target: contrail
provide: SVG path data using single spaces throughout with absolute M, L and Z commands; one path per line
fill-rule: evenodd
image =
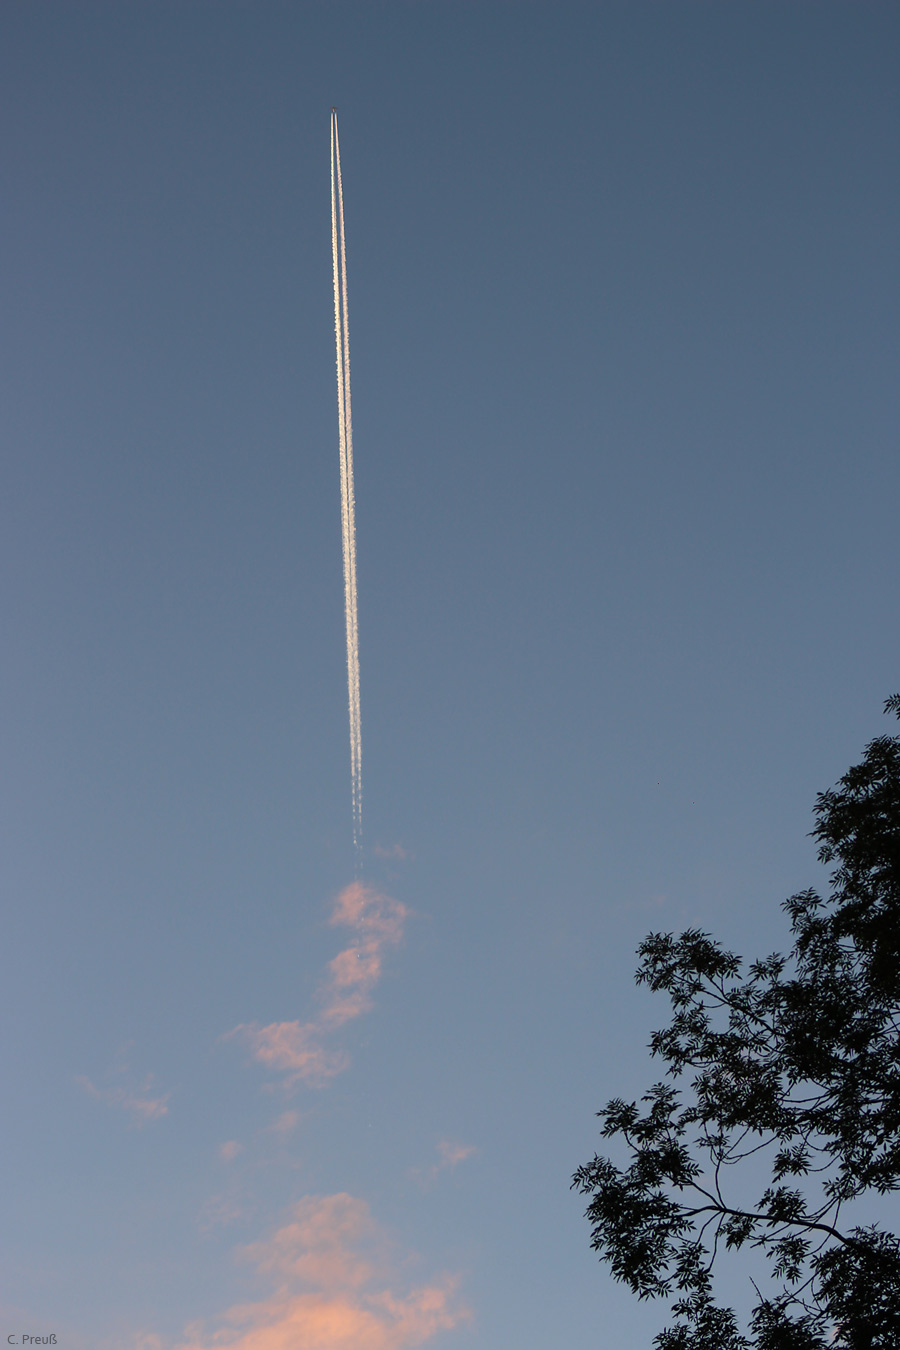
M 358 866 L 361 858 L 362 832 L 361 720 L 356 559 L 355 507 L 350 379 L 346 250 L 339 143 L 336 111 L 332 108 L 331 127 L 331 183 L 333 272 L 340 462 L 342 532 L 352 792 L 353 836 Z

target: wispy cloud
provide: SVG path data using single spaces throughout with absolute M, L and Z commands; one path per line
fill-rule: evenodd
M 350 1058 L 343 1051 L 324 1048 L 322 1038 L 372 1008 L 372 992 L 381 977 L 385 950 L 400 943 L 408 911 L 403 904 L 358 881 L 340 891 L 334 902 L 329 924 L 355 929 L 357 936 L 355 943 L 338 953 L 329 963 L 317 996 L 322 1009 L 314 1020 L 271 1023 L 267 1025 L 241 1024 L 226 1035 L 240 1038 L 248 1044 L 255 1059 L 283 1075 L 286 1087 L 302 1082 L 317 1088 L 347 1067 Z
M 300 1119 L 300 1113 L 294 1110 L 282 1112 L 268 1128 L 271 1132 L 281 1135 L 286 1135 L 292 1132 L 296 1127 Z
M 416 1178 L 423 1189 L 431 1186 L 441 1172 L 452 1169 L 478 1152 L 477 1146 L 467 1145 L 445 1138 L 438 1141 L 437 1147 L 438 1161 L 427 1168 L 419 1167 L 412 1169 L 411 1175 Z
M 306 1198 L 293 1209 L 290 1221 L 268 1240 L 245 1247 L 239 1252 L 271 1286 L 265 1298 L 228 1309 L 214 1330 L 198 1324 L 188 1328 L 178 1350 L 331 1350 L 406 1350 L 456 1326 L 470 1314 L 456 1301 L 454 1280 L 444 1278 L 424 1286 L 396 1292 L 397 1276 L 389 1243 L 363 1201 L 346 1194 Z
M 198 1227 L 202 1233 L 207 1233 L 220 1227 L 225 1227 L 245 1217 L 245 1210 L 237 1198 L 232 1195 L 220 1195 L 211 1196 L 204 1204 L 198 1218 Z
M 453 1168 L 466 1159 L 474 1155 L 479 1150 L 473 1145 L 465 1145 L 446 1139 L 441 1139 L 438 1144 L 438 1152 L 440 1159 L 438 1166 L 442 1169 L 447 1168 Z
M 238 1140 L 229 1140 L 222 1143 L 219 1148 L 219 1156 L 223 1161 L 230 1162 L 234 1160 L 243 1149 L 243 1145 Z
M 389 846 L 384 846 L 380 844 L 376 843 L 374 850 L 376 856 L 382 859 L 393 859 L 403 861 L 413 856 L 399 842 Z
M 326 1080 L 348 1067 L 349 1059 L 344 1051 L 327 1051 L 317 1042 L 323 1028 L 316 1023 L 301 1024 L 295 1021 L 271 1024 L 261 1027 L 257 1024 L 241 1024 L 228 1033 L 226 1039 L 238 1037 L 248 1044 L 254 1058 L 268 1067 L 285 1074 L 285 1086 L 291 1087 L 302 1080 L 312 1087 L 322 1086 Z
M 119 1084 L 103 1088 L 95 1085 L 88 1076 L 78 1075 L 75 1080 L 88 1094 L 110 1105 L 121 1109 L 132 1116 L 133 1123 L 142 1124 L 158 1119 L 168 1114 L 168 1101 L 171 1093 L 160 1093 L 155 1089 L 153 1074 L 147 1074 L 135 1088 Z
M 143 1330 L 125 1330 L 121 1325 L 114 1330 L 98 1338 L 94 1337 L 82 1340 L 78 1333 L 67 1329 L 57 1335 L 57 1345 L 61 1348 L 69 1345 L 75 1350 L 170 1350 L 171 1342 L 154 1332 Z
M 381 976 L 384 950 L 401 942 L 408 910 L 401 903 L 371 887 L 355 882 L 340 892 L 335 901 L 329 924 L 354 928 L 358 935 L 357 943 L 341 952 L 329 963 L 327 979 L 320 993 L 323 1006 L 320 1021 L 327 1026 L 338 1026 L 372 1008 L 370 993 Z

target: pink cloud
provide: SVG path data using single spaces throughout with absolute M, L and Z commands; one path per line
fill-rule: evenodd
M 221 1144 L 219 1150 L 219 1156 L 224 1161 L 233 1161 L 242 1150 L 243 1146 L 236 1140 L 230 1140 Z
M 411 855 L 401 844 L 397 843 L 390 846 L 383 846 L 376 843 L 374 850 L 376 856 L 383 859 L 393 859 L 404 860 L 408 859 Z
M 438 1151 L 441 1161 L 439 1166 L 453 1168 L 479 1150 L 473 1145 L 463 1145 L 443 1138 L 438 1144 Z
M 252 1244 L 242 1249 L 241 1255 L 264 1273 L 274 1274 L 318 1288 L 329 1290 L 362 1287 L 373 1275 L 373 1264 L 353 1249 L 372 1243 L 378 1232 L 366 1203 L 345 1193 L 330 1196 L 305 1198 L 295 1208 L 292 1222 L 277 1231 L 268 1242 Z
M 381 976 L 383 949 L 400 943 L 408 910 L 399 902 L 357 881 L 346 888 L 336 897 L 330 923 L 355 928 L 360 936 L 356 944 L 344 950 L 329 962 L 327 979 L 320 993 L 323 1002 L 322 1021 L 328 1026 L 339 1026 L 371 1008 L 371 992 Z
M 401 942 L 408 910 L 403 904 L 358 881 L 340 891 L 335 899 L 329 924 L 356 929 L 357 941 L 337 954 L 328 964 L 326 976 L 317 994 L 322 1008 L 316 1020 L 302 1024 L 298 1021 L 274 1023 L 261 1027 L 257 1023 L 240 1025 L 227 1035 L 239 1036 L 248 1043 L 255 1059 L 285 1076 L 285 1085 L 289 1088 L 302 1081 L 311 1086 L 320 1086 L 347 1067 L 349 1060 L 344 1052 L 327 1050 L 320 1042 L 323 1037 L 372 1008 L 372 992 L 382 975 L 384 950 Z
M 409 912 L 406 906 L 392 898 L 361 882 L 354 882 L 339 893 L 335 900 L 330 921 L 331 926 L 346 926 L 355 927 L 366 933 L 377 935 L 380 941 L 398 943 L 402 937 L 404 922 Z
M 207 1331 L 199 1325 L 187 1329 L 187 1338 L 177 1350 L 328 1350 L 407 1350 L 458 1324 L 470 1314 L 455 1299 L 453 1281 L 445 1279 L 404 1292 L 394 1292 L 388 1243 L 363 1201 L 344 1194 L 307 1198 L 296 1206 L 289 1222 L 267 1241 L 245 1247 L 238 1253 L 271 1282 L 271 1292 L 262 1300 L 229 1308 L 217 1330 Z
M 300 1119 L 300 1115 L 298 1111 L 290 1110 L 281 1114 L 268 1128 L 272 1132 L 277 1134 L 286 1135 L 292 1132 L 296 1127 Z
M 114 1086 L 107 1088 L 99 1088 L 86 1076 L 76 1076 L 75 1080 L 92 1096 L 113 1106 L 119 1107 L 131 1115 L 134 1123 L 143 1124 L 168 1114 L 168 1101 L 171 1094 L 151 1095 L 153 1091 L 153 1074 L 148 1074 L 136 1089 L 131 1089 L 124 1086 Z
M 418 1167 L 411 1170 L 410 1175 L 425 1189 L 429 1189 L 442 1171 L 453 1168 L 479 1151 L 475 1145 L 466 1145 L 447 1139 L 441 1139 L 437 1145 L 438 1161 L 428 1168 Z
M 285 1074 L 285 1085 L 290 1087 L 303 1080 L 312 1086 L 320 1086 L 329 1078 L 345 1069 L 349 1061 L 344 1051 L 327 1051 L 315 1040 L 321 1028 L 315 1023 L 302 1024 L 296 1022 L 272 1023 L 261 1028 L 258 1024 L 241 1024 L 228 1034 L 226 1038 L 240 1037 L 249 1044 L 254 1058 L 268 1067 Z
M 235 1198 L 224 1195 L 219 1195 L 209 1198 L 203 1206 L 198 1220 L 198 1224 L 201 1232 L 208 1232 L 218 1227 L 224 1227 L 244 1217 L 244 1210 Z

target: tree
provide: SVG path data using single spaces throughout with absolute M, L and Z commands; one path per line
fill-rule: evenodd
M 677 1322 L 654 1340 L 660 1350 L 897 1350 L 900 1345 L 900 1239 L 875 1225 L 848 1227 L 844 1216 L 855 1200 L 900 1190 L 900 736 L 874 739 L 835 789 L 817 796 L 814 831 L 821 862 L 834 865 L 828 900 L 809 889 L 785 902 L 794 938 L 791 953 L 758 959 L 742 974 L 742 961 L 702 931 L 650 935 L 640 946 L 637 982 L 668 994 L 673 1009 L 670 1024 L 652 1036 L 650 1051 L 667 1065 L 666 1074 L 638 1103 L 612 1099 L 600 1114 L 603 1138 L 619 1140 L 630 1162 L 623 1169 L 599 1155 L 576 1172 L 571 1185 L 590 1198 L 591 1245 L 639 1298 L 671 1297 Z M 721 1249 L 758 1249 L 769 1271 L 745 1332 L 733 1311 L 713 1302 L 713 1267 Z M 900 718 L 900 694 L 884 704 Z

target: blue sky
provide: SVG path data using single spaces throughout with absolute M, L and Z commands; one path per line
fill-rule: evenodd
M 54 1334 L 69 1350 L 308 1350 L 649 1345 L 664 1310 L 635 1305 L 594 1260 L 570 1173 L 598 1147 L 595 1110 L 654 1081 L 645 1041 L 666 1012 L 633 984 L 634 948 L 648 930 L 701 925 L 750 955 L 788 945 L 781 899 L 823 879 L 808 832 L 813 802 L 882 730 L 881 702 L 898 687 L 897 420 L 898 10 L 890 4 L 465 2 L 9 3 L 0 19 L 3 217 L 2 493 L 3 1078 L 8 1094 L 0 1332 Z M 339 106 L 348 237 L 358 524 L 366 891 L 353 883 L 331 287 L 328 118 Z M 262 1031 L 296 1024 L 342 1071 L 298 1077 Z M 344 951 L 359 957 L 354 1016 L 335 1015 Z

